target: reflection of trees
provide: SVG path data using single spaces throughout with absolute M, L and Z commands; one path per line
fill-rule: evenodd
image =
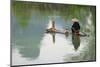
M 16 42 L 16 46 L 18 46 L 19 53 L 20 53 L 22 57 L 29 58 L 33 60 L 34 59 L 38 58 L 38 57 L 40 53 L 40 48 L 39 44 L 36 40 L 34 41 L 30 39 L 24 38 L 26 39 L 21 39 L 17 41 Z
M 34 25 L 31 26 L 32 28 L 26 29 L 23 31 L 22 30 L 23 33 L 22 34 L 16 33 L 16 36 L 14 36 L 15 38 L 15 44 L 16 42 L 15 47 L 16 45 L 18 49 L 21 56 L 27 58 L 34 60 L 34 59 L 38 58 L 38 57 L 40 53 L 40 47 L 41 49 L 40 41 L 42 40 L 43 34 L 44 33 L 43 30 L 42 28 L 41 30 L 42 26 L 37 27 L 39 26 L 37 25 L 35 25 L 34 28 L 34 30 L 32 26 Z M 17 30 L 17 32 L 20 32 L 20 30 Z
M 13 1 L 12 5 L 14 13 L 17 17 L 17 19 L 18 19 L 20 24 L 22 27 L 26 27 L 27 26 L 29 22 L 28 22 L 32 15 L 32 12 L 38 13 L 36 14 L 39 15 L 43 16 L 41 15 L 46 16 L 53 16 L 57 15 L 58 17 L 58 15 L 62 17 L 63 17 L 64 20 L 69 20 L 67 19 L 71 20 L 71 18 L 75 17 L 79 19 L 80 21 L 81 19 L 81 24 L 84 25 L 87 23 L 86 20 L 86 16 L 90 15 L 89 14 L 89 12 L 91 12 L 93 16 L 92 18 L 94 26 L 95 24 L 95 19 L 96 21 L 95 16 L 95 12 L 96 12 L 95 8 L 96 10 L 95 6 L 90 7 L 92 6 L 88 6 L 84 5 L 86 6 L 82 5 L 81 6 L 79 5 L 73 5 L 59 4 L 44 3 L 30 2 L 26 2 L 22 1 L 24 2 L 20 1 L 22 2 L 17 1 Z
M 80 45 L 80 36 L 76 34 L 73 33 L 72 36 L 72 42 L 75 49 L 76 51 Z
M 40 53 L 40 49 L 37 47 L 26 47 L 18 49 L 20 50 L 20 55 L 21 53 L 22 57 L 29 58 L 33 59 L 31 60 L 38 58 L 38 57 Z
M 12 10 L 17 18 L 18 21 L 22 28 L 28 27 L 26 26 L 28 25 L 30 18 L 31 20 L 32 12 L 32 7 L 29 7 L 31 6 L 26 3 L 28 2 L 18 2 L 14 1 L 12 4 Z

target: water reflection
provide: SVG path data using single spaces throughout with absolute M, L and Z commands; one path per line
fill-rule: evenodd
M 80 35 L 79 35 L 72 33 L 72 42 L 75 49 L 76 51 L 80 45 Z
M 44 62 L 49 63 L 53 63 L 60 62 L 64 62 L 64 60 L 63 59 L 66 54 L 74 53 L 75 52 L 74 49 L 73 45 L 72 45 L 70 40 L 70 36 L 69 35 L 66 39 L 66 36 L 64 34 L 60 34 L 56 33 L 55 39 L 56 37 L 55 43 L 52 42 L 53 38 L 52 40 L 51 34 L 44 34 L 43 39 L 41 41 L 41 46 L 42 44 L 40 51 L 41 49 L 40 53 L 40 57 L 39 57 L 41 60 L 41 62 L 46 63 Z
M 54 42 L 55 44 L 55 33 L 52 33 L 53 44 Z
M 11 30 L 12 35 L 11 39 L 12 39 L 11 45 L 13 46 L 12 51 L 13 63 L 11 64 L 15 65 L 34 64 L 52 63 L 63 62 L 78 61 L 91 60 L 91 58 L 95 59 L 95 38 L 95 22 L 91 22 L 95 20 L 95 16 L 91 16 L 94 15 L 95 15 L 95 7 L 87 6 L 67 5 L 59 4 L 61 5 L 55 4 L 38 3 L 22 2 L 13 2 L 12 8 L 13 14 Z M 58 17 L 55 21 L 57 30 L 65 31 L 62 29 L 67 25 L 69 31 L 71 28 L 71 24 L 72 24 L 70 20 L 74 17 L 78 18 L 80 20 L 81 30 L 79 31 L 82 31 L 90 33 L 91 38 L 89 37 L 82 38 L 79 36 L 71 34 L 67 35 L 65 35 L 61 33 L 47 33 L 43 32 L 47 29 L 51 27 L 51 20 L 47 17 L 50 16 Z M 88 16 L 90 13 L 91 11 L 91 15 L 90 17 L 94 19 L 89 19 L 91 23 L 88 23 L 86 18 L 88 18 Z M 48 25 L 46 29 L 46 24 Z M 80 42 L 81 41 L 83 42 Z M 75 51 L 76 50 L 78 51 Z
M 49 33 L 52 37 L 52 42 L 55 43 L 55 37 L 56 33 Z
M 33 48 L 35 47 L 25 47 L 23 48 L 18 49 L 21 50 L 19 52 L 22 56 L 23 57 L 28 58 L 32 60 L 34 59 L 35 61 L 36 57 L 37 59 L 40 53 L 40 49 L 37 47 Z

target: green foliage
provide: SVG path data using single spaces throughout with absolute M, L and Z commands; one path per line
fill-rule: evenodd
M 32 11 L 32 7 L 25 2 L 20 2 L 14 1 L 12 4 L 12 10 L 16 17 L 19 22 L 20 25 L 22 25 L 20 26 L 24 28 L 27 27 L 27 26 L 29 22 L 27 22 L 31 19 L 32 13 L 31 15 Z
M 95 6 L 88 6 L 84 5 L 86 6 L 82 5 L 72 5 L 58 4 L 44 3 L 29 2 L 24 2 L 26 1 L 22 2 L 24 1 L 13 1 L 12 6 L 12 10 L 15 15 L 17 18 L 17 19 L 19 22 L 22 28 L 23 27 L 24 28 L 28 26 L 29 22 L 29 20 L 30 20 L 33 13 L 37 14 L 39 17 L 39 15 L 42 16 L 61 16 L 66 22 L 69 18 L 71 20 L 73 18 L 79 18 L 77 19 L 81 20 L 82 24 L 86 24 L 86 16 L 88 16 L 90 12 L 92 13 L 93 17 L 92 16 L 94 26 L 95 24 L 95 19 L 96 21 L 95 16 L 96 9 L 95 11 Z

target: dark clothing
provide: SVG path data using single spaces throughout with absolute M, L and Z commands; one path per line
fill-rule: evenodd
M 72 29 L 72 33 L 79 32 L 80 28 L 80 26 L 78 22 L 74 22 L 71 29 Z

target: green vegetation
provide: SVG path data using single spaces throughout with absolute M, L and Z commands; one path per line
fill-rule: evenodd
M 71 19 L 75 17 L 79 19 L 80 20 L 82 20 L 80 21 L 86 23 L 86 18 L 85 17 L 89 15 L 89 12 L 91 12 L 93 16 L 93 22 L 95 26 L 95 11 L 96 13 L 95 9 L 95 5 L 94 7 L 81 5 L 82 6 L 78 5 L 72 5 L 58 4 L 45 3 L 27 2 L 17 1 L 13 1 L 12 4 L 12 10 L 13 12 L 16 16 L 19 21 L 20 25 L 23 27 L 27 27 L 29 20 L 31 19 L 32 13 L 36 13 L 37 15 L 50 16 L 60 16 L 64 18 L 64 20 L 66 20 Z

